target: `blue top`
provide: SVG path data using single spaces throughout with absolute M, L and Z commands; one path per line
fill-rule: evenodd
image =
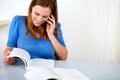
M 54 59 L 54 60 L 56 59 L 55 54 L 55 50 L 52 44 L 49 40 L 45 40 L 43 37 L 41 40 L 36 39 L 31 36 L 31 33 L 30 35 L 29 33 L 27 38 L 25 37 L 27 29 L 26 28 L 25 23 L 27 16 L 15 16 L 12 21 L 10 27 L 8 39 L 7 46 L 12 47 L 16 47 L 21 48 L 27 51 L 28 51 L 31 56 L 31 58 L 39 58 L 50 59 Z M 65 45 L 64 40 L 62 34 L 61 28 L 61 24 L 59 22 L 57 26 L 58 34 L 58 38 L 57 38 L 61 45 L 62 44 L 64 47 Z

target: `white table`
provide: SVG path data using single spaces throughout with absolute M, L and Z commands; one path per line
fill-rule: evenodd
M 120 63 L 102 63 L 88 62 L 89 63 L 83 62 L 60 62 L 56 64 L 58 65 L 56 66 L 71 68 L 76 68 L 77 69 L 88 77 L 92 80 L 120 80 Z
M 77 69 L 88 77 L 92 80 L 120 80 L 120 64 L 114 63 L 106 63 L 108 64 L 103 63 L 99 63 L 87 62 L 89 63 L 83 62 L 72 62 L 64 61 L 66 62 L 62 61 L 56 61 L 56 66 L 58 67 L 71 68 L 75 68 Z M 26 80 L 24 76 L 25 71 L 24 66 L 23 64 L 9 65 L 5 64 L 1 59 L 0 61 L 0 80 Z

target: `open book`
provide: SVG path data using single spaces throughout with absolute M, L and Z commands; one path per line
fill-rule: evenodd
M 27 80 L 90 80 L 90 79 L 76 69 L 61 68 L 53 68 L 53 69 L 41 67 L 30 71 L 27 71 L 24 75 Z M 39 76 L 36 76 L 37 75 Z
M 55 67 L 55 60 L 43 59 L 37 59 L 39 58 L 35 59 L 30 59 L 30 55 L 29 54 L 26 50 L 19 48 L 14 48 L 8 57 L 8 58 L 11 57 L 17 57 L 21 59 L 25 64 L 26 72 L 24 75 L 26 79 L 27 80 L 90 80 L 90 79 L 76 69 L 60 68 Z
M 10 55 L 7 56 L 7 58 L 12 57 L 17 57 L 21 59 L 25 64 L 25 68 L 28 70 L 35 69 L 33 68 L 38 68 L 44 66 L 42 67 L 54 68 L 55 67 L 55 63 L 54 60 L 47 59 L 43 59 L 39 58 L 31 59 L 29 54 L 26 50 L 19 48 L 15 48 L 11 51 Z

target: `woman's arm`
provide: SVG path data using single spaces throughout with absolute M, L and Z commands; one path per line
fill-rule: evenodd
M 13 64 L 15 62 L 15 58 L 7 58 L 7 57 L 13 49 L 13 48 L 7 46 L 4 51 L 4 62 L 8 64 Z
M 20 16 L 14 16 L 10 25 L 10 27 L 8 37 L 7 46 L 4 51 L 4 62 L 8 64 L 13 64 L 15 60 L 15 58 L 6 58 L 10 53 L 13 49 L 13 47 L 17 46 L 16 45 L 19 33 L 19 27 L 18 29 L 19 25 L 19 21 L 22 21 L 19 19 L 22 19 L 18 17 Z M 10 46 L 12 47 L 7 47 Z
M 50 18 L 46 21 L 48 22 L 46 30 L 49 38 L 52 44 L 53 45 L 56 52 L 56 55 L 58 59 L 62 60 L 66 60 L 67 58 L 67 53 L 68 55 L 67 48 L 65 47 L 61 44 L 60 43 L 56 38 L 54 34 L 53 35 L 55 28 L 55 19 L 53 15 L 50 16 L 52 17 L 48 17 Z M 62 34 L 61 33 L 61 35 L 62 35 Z
M 67 48 L 61 45 L 58 41 L 54 35 L 52 35 L 49 37 L 51 42 L 55 49 L 57 58 L 61 60 L 66 60 L 67 59 L 67 55 L 68 53 Z

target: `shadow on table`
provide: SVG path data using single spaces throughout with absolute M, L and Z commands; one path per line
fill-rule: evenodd
M 0 80 L 26 80 L 24 76 L 25 72 L 26 72 L 24 63 L 23 62 L 23 61 L 18 58 L 15 64 L 11 65 L 6 64 L 2 61 L 0 61 Z

